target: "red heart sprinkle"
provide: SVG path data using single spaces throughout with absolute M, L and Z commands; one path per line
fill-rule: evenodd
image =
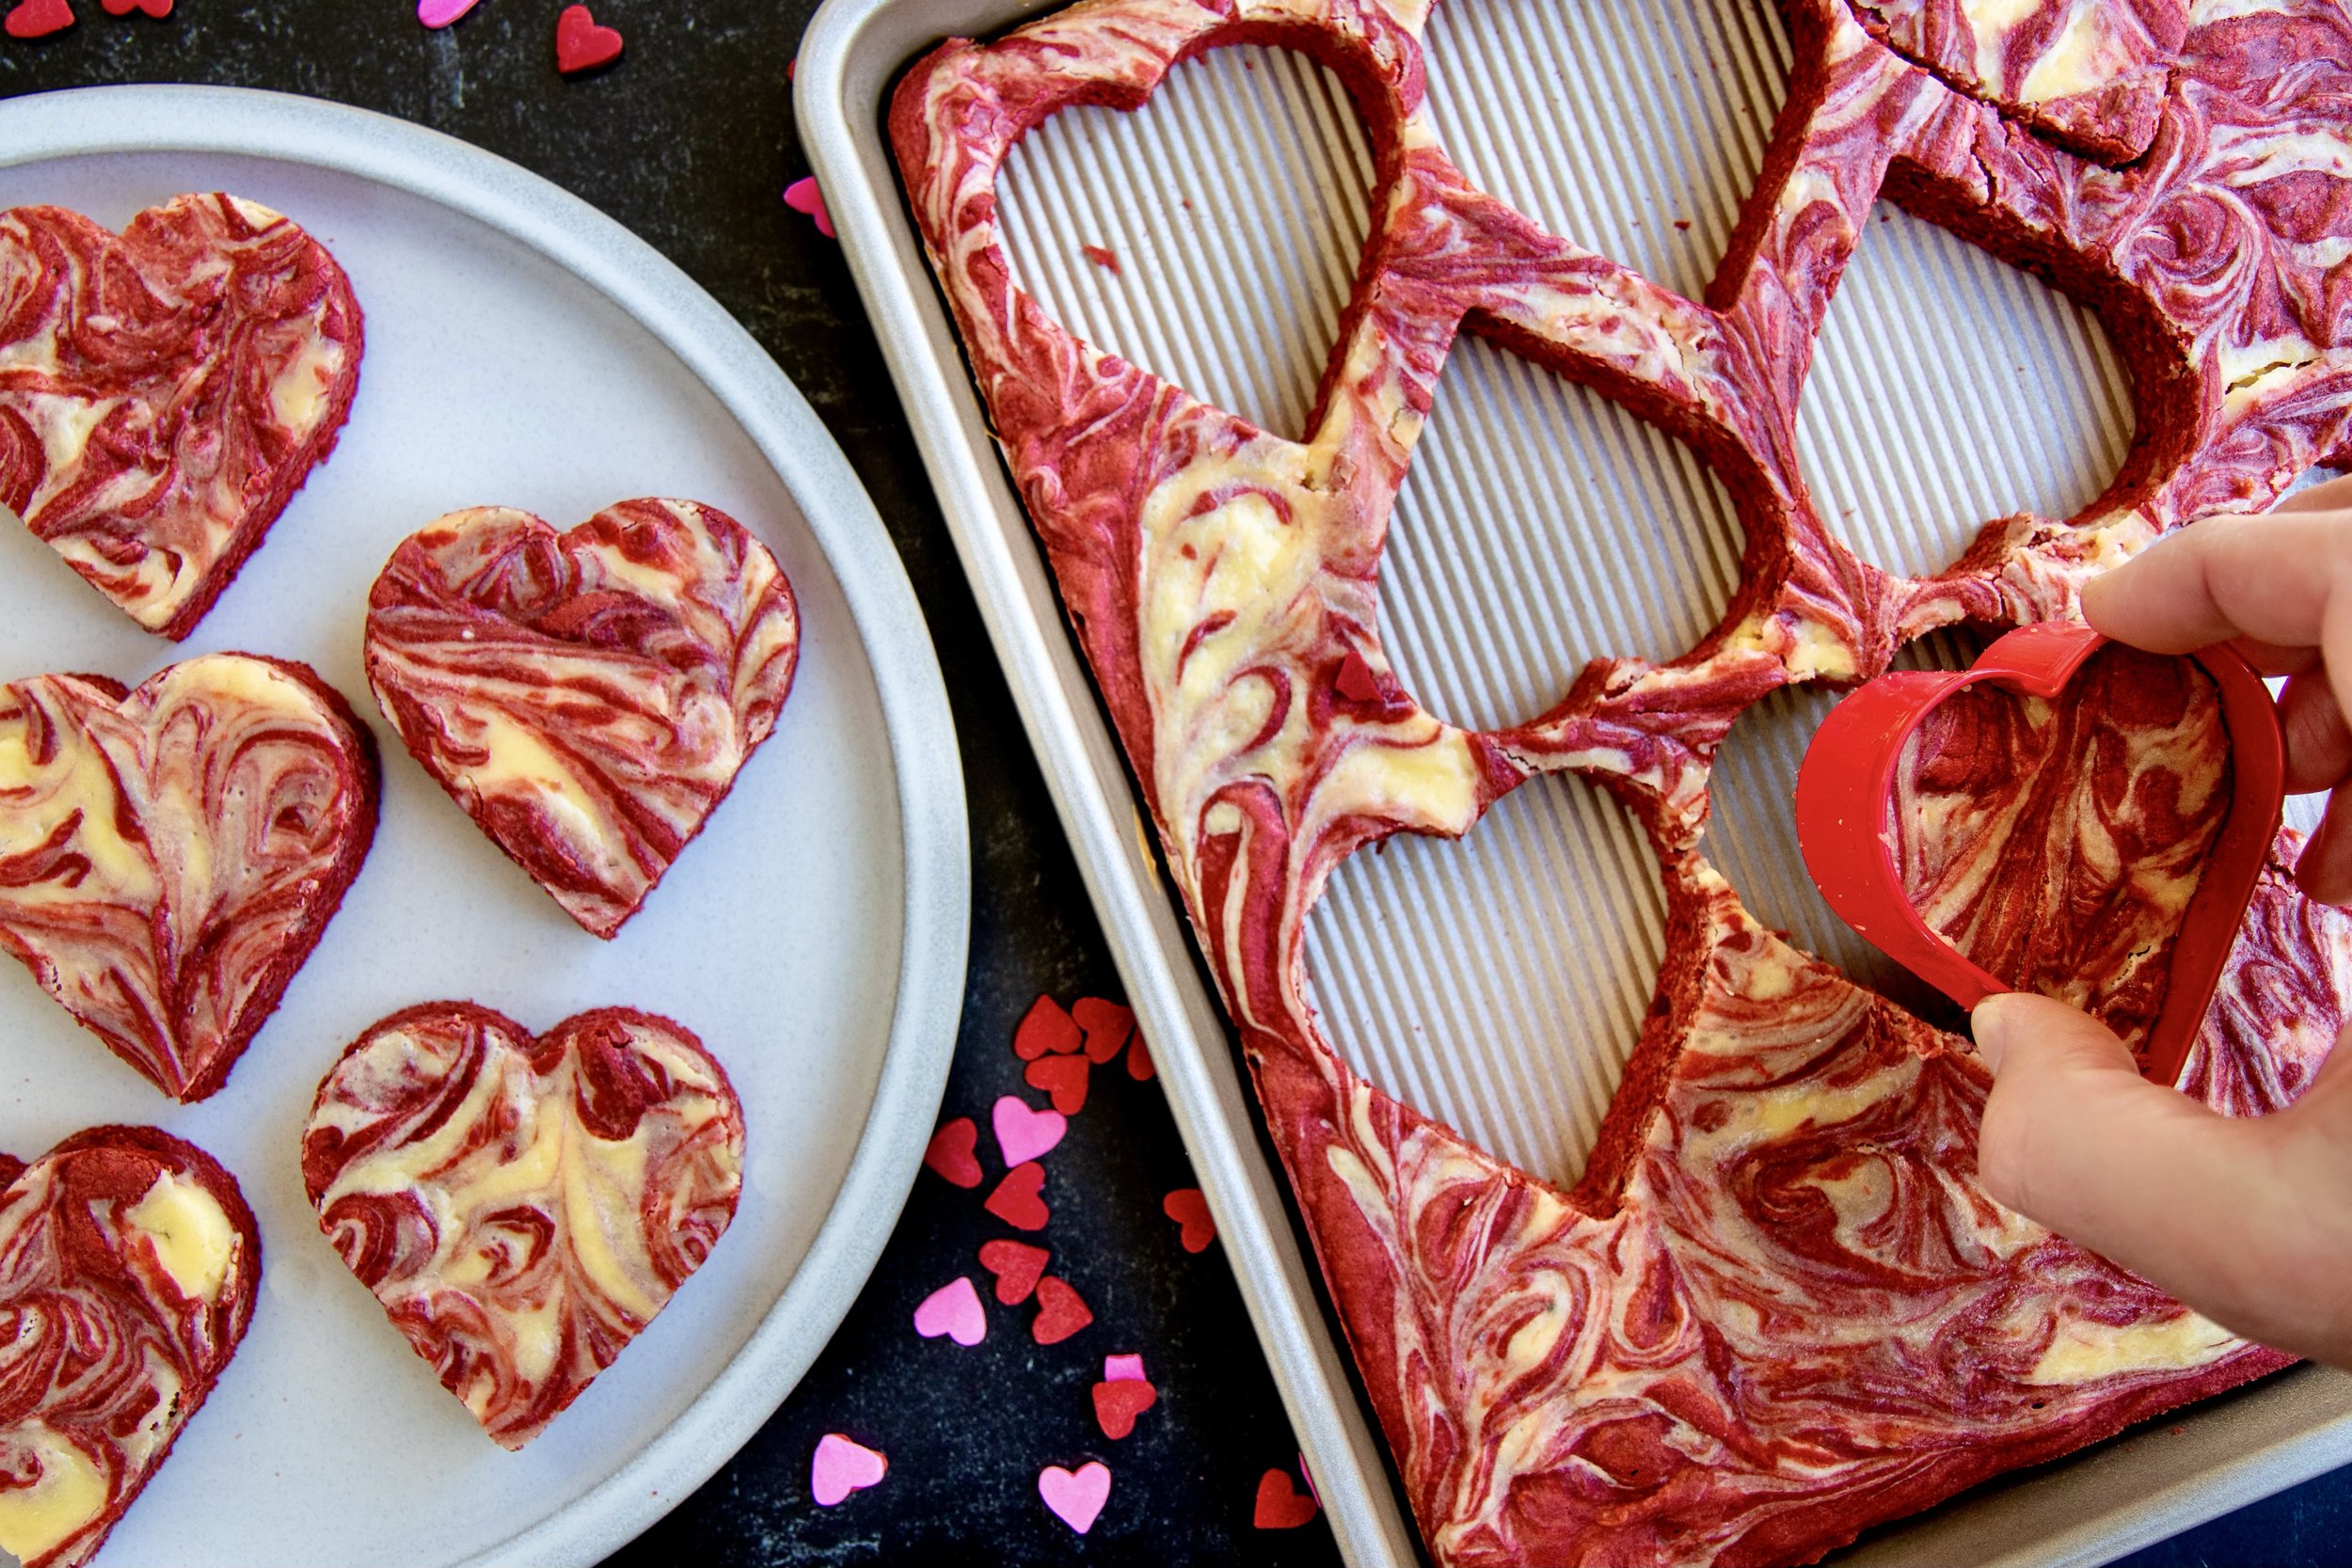
M 941 1126 L 929 1142 L 922 1163 L 952 1185 L 963 1189 L 977 1188 L 983 1180 L 983 1171 L 976 1156 L 977 1128 L 972 1117 L 957 1117 Z
M 9 37 L 21 40 L 39 39 L 72 26 L 76 19 L 67 0 L 23 0 L 5 17 L 5 30 Z
M 163 19 L 171 13 L 174 0 L 102 0 L 102 7 L 107 14 L 118 17 L 126 16 L 135 9 L 152 18 Z
M 596 24 L 587 5 L 570 5 L 560 14 L 556 36 L 557 61 L 560 73 L 570 74 L 604 66 L 619 56 L 623 49 L 623 38 L 617 30 Z
M 1050 1212 L 1041 1196 L 1044 1176 L 1043 1167 L 1035 1161 L 1015 1167 L 1008 1173 L 984 1202 L 984 1209 L 1016 1228 L 1032 1231 L 1043 1228 L 1050 1216 Z
M 1163 1204 L 1164 1212 L 1182 1227 L 1180 1237 L 1182 1245 L 1188 1253 L 1200 1253 L 1216 1239 L 1216 1229 L 1202 1193 L 1198 1189 L 1181 1189 L 1168 1194 Z
M 1037 1284 L 1036 1292 L 1040 1309 L 1032 1327 L 1033 1338 L 1040 1345 L 1050 1345 L 1065 1340 L 1093 1322 L 1093 1314 L 1074 1289 L 1057 1276 L 1042 1277 Z
M 1261 1530 L 1297 1528 L 1312 1520 L 1317 1512 L 1315 1501 L 1295 1490 L 1287 1471 L 1270 1468 L 1263 1473 L 1258 1486 L 1253 1512 L 1253 1526 Z
M 1016 1056 L 1025 1061 L 1034 1061 L 1049 1053 L 1067 1054 L 1080 1051 L 1084 1037 L 1076 1022 L 1049 996 L 1040 995 L 1016 1028 L 1013 1049 Z
M 1049 1250 L 1005 1238 L 983 1243 L 978 1252 L 979 1262 L 996 1277 L 995 1295 L 1000 1304 L 1012 1307 L 1025 1301 L 1035 1288 L 1051 1255 Z
M 1156 1389 L 1150 1382 L 1142 1380 L 1118 1380 L 1096 1383 L 1091 1389 L 1092 1400 L 1099 1425 L 1106 1437 L 1121 1440 L 1132 1433 L 1137 1416 L 1156 1403 Z
M 1091 1066 L 1087 1057 L 1079 1056 L 1048 1056 L 1030 1063 L 1025 1072 L 1025 1081 L 1032 1086 L 1049 1092 L 1054 1109 L 1065 1117 L 1078 1113 L 1085 1104 Z
M 1126 1064 L 1126 1069 L 1130 1077 L 1136 1082 L 1148 1082 L 1155 1076 L 1156 1068 L 1143 1037 L 1138 1032 L 1129 1044 Z
M 1084 1053 L 1092 1063 L 1104 1064 L 1115 1058 L 1126 1044 L 1135 1025 L 1135 1014 L 1124 1006 L 1098 998 L 1086 997 L 1078 1000 L 1071 1009 L 1073 1018 L 1085 1034 Z
M 1376 677 L 1359 652 L 1350 648 L 1343 657 L 1334 682 L 1336 688 L 1342 696 L 1354 703 L 1368 703 L 1378 699 L 1381 694 Z

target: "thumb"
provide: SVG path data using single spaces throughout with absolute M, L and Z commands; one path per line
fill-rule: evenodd
M 2092 1017 L 2051 998 L 2009 992 L 1980 1002 L 1971 1018 L 1979 1054 L 1996 1075 L 1979 1131 L 1979 1178 L 1993 1197 L 2074 1241 L 2163 1286 L 2200 1261 L 2183 1255 L 2212 1230 L 2201 1221 L 2218 1215 L 2241 1163 L 2231 1156 L 2232 1124 L 2190 1098 L 2142 1079 L 2128 1049 Z

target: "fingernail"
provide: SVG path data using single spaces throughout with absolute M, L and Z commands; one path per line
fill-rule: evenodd
M 1981 1000 L 1972 1011 L 1971 1024 L 1978 1053 L 1991 1070 L 1998 1074 L 2009 1042 L 2006 994 L 1997 994 Z

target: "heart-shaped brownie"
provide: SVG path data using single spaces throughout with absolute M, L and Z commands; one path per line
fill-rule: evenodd
M 2110 644 L 2093 655 L 2061 695 L 2018 695 L 1985 684 L 1963 689 L 1928 714 L 1904 749 L 1889 816 L 1903 885 L 1927 923 L 1982 968 L 2016 989 L 2045 992 L 2090 1011 L 2128 1040 L 2143 1039 L 2162 1007 L 2175 938 L 2232 802 L 2230 742 L 2213 681 L 2190 662 Z
M 200 1149 L 151 1128 L 101 1127 L 73 1135 L 30 1164 L 0 1155 L 0 1545 L 31 1568 L 78 1564 L 90 1559 L 162 1463 L 236 1352 L 251 1316 L 262 1262 L 256 1224 L 232 1177 Z
M 617 503 L 566 534 L 517 509 L 479 507 L 448 515 L 401 544 L 372 590 L 366 635 L 367 672 L 381 706 L 413 754 L 485 831 L 586 929 L 608 940 L 629 918 L 725 795 L 750 753 L 771 733 L 796 671 L 800 626 L 792 589 L 768 550 L 727 515 L 693 501 L 646 499 Z
M 497 1443 L 515 1450 L 537 1436 L 629 1344 L 704 1260 L 733 1217 L 739 1193 L 744 1121 L 725 1071 L 689 1031 L 663 1018 L 617 1007 L 580 1014 L 535 1038 L 510 1019 L 470 1003 L 432 1003 L 376 1023 L 349 1049 L 323 1081 L 303 1139 L 303 1178 L 325 1233 L 398 1327 Z
M 150 630 L 178 640 L 195 627 L 310 472 L 332 450 L 357 388 L 363 341 L 362 314 L 342 268 L 299 227 L 275 211 L 222 193 L 183 196 L 138 214 L 119 237 L 77 213 L 40 205 L 0 213 L 0 501 L 88 580 Z
M 2228 647 L 2174 658 L 2111 644 L 2085 626 L 2053 622 L 2022 628 L 1995 641 L 1965 673 L 1895 672 L 1868 683 L 1832 713 L 1810 744 L 1797 784 L 1797 824 L 1806 863 L 1832 907 L 1885 951 L 1964 1006 L 2003 989 L 2034 990 L 2088 1009 L 2134 1047 L 2148 1076 L 2169 1083 L 2185 1060 L 2275 838 L 2284 789 L 2283 751 L 2274 703 L 2260 676 Z
M 304 665 L 238 654 L 214 654 L 166 668 L 133 692 L 102 676 L 44 674 L 0 688 L 0 942 L 70 1013 L 166 1092 L 191 1102 L 215 1093 L 320 938 L 366 856 L 377 819 L 377 767 L 373 743 L 339 695 Z

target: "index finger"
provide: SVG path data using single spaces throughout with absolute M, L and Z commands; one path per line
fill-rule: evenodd
M 2179 531 L 2129 562 L 2084 586 L 2083 611 L 2093 627 L 2119 641 L 2154 653 L 2182 654 L 2242 637 L 2280 648 L 2318 646 L 2328 593 L 2341 568 L 2352 564 L 2352 510 L 2328 510 L 2209 517 Z

